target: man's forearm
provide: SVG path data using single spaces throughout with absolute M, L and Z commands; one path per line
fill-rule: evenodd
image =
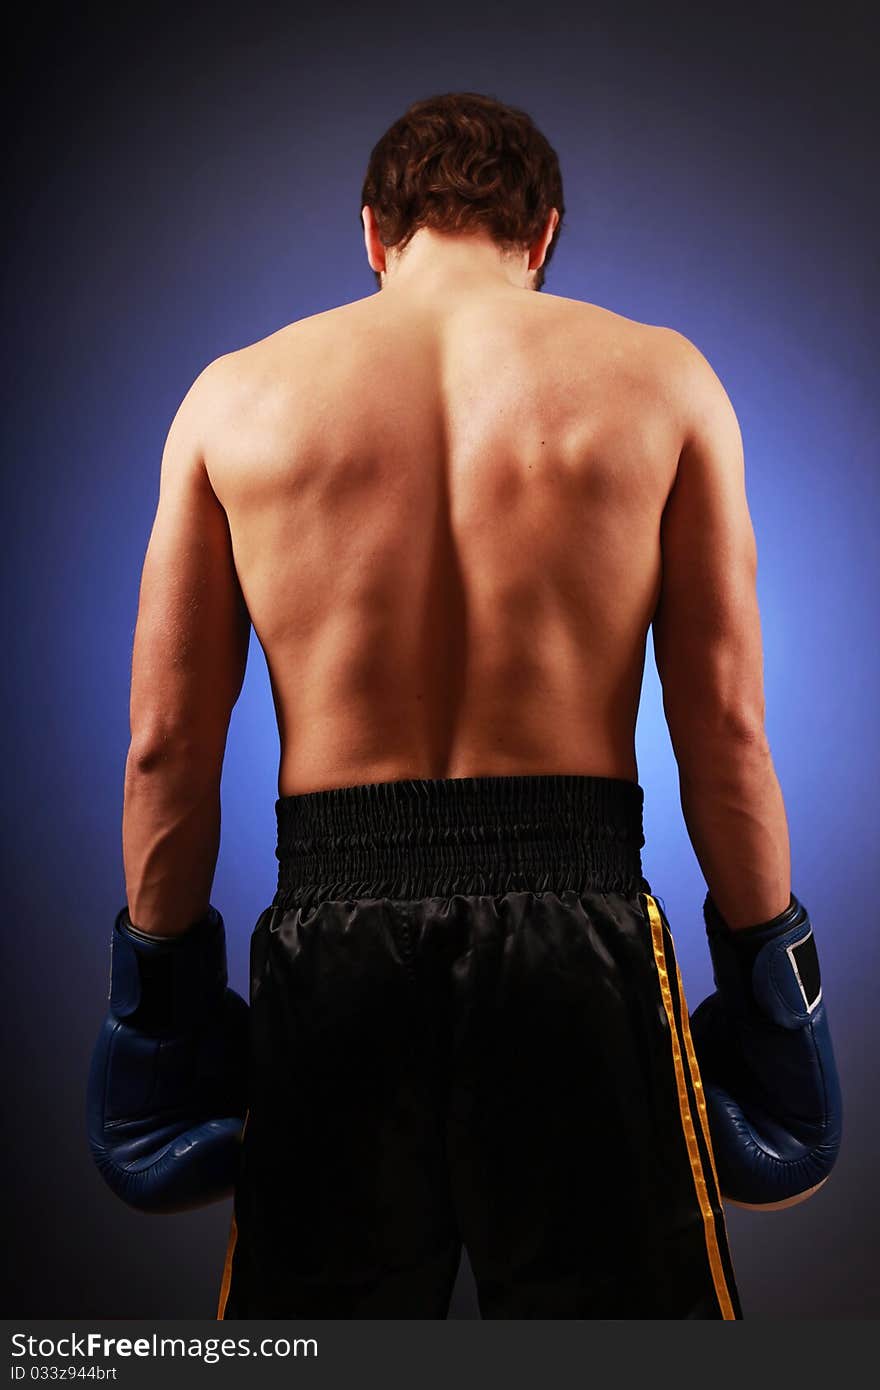
M 766 740 L 759 738 L 752 742 L 737 740 L 705 753 L 698 768 L 680 769 L 681 806 L 690 838 L 712 898 L 723 918 L 734 929 L 768 920 L 788 907 L 791 889 L 790 841 L 782 793 Z
M 143 930 L 170 935 L 186 929 L 204 915 L 208 908 L 220 841 L 220 766 L 207 768 L 184 744 L 149 755 L 131 748 L 126 762 L 122 837 L 128 908 L 132 922 Z

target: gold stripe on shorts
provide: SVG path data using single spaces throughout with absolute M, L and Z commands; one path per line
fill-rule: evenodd
M 230 1233 L 227 1248 L 216 1316 L 216 1320 L 223 1320 L 231 1282 L 232 1262 L 237 1239 L 237 1228 L 234 1214 L 231 1220 Z
M 223 1271 L 217 1311 L 215 1320 L 223 1320 L 231 1282 L 232 1266 L 233 1258 L 237 1241 L 237 1227 L 235 1216 L 233 1212 Z M 246 1129 L 250 1111 L 247 1111 L 242 1128 L 242 1141 Z
M 658 972 L 663 1002 L 669 1026 L 681 1121 L 687 1147 L 694 1184 L 702 1216 L 707 1254 L 716 1294 L 724 1320 L 736 1320 L 723 1268 L 714 1216 L 706 1184 L 688 1097 L 681 1042 L 674 1012 L 671 986 L 666 964 L 662 922 L 656 901 L 650 894 L 645 894 L 652 936 L 654 957 Z M 688 1024 L 683 990 L 676 961 L 677 983 L 687 1057 L 704 1135 L 717 1184 L 709 1132 L 705 1101 Z
M 680 971 L 676 960 L 676 973 L 681 1020 L 686 1052 L 701 1125 L 716 1187 L 720 1199 L 721 1190 L 715 1165 L 711 1139 L 706 1101 L 695 1050 L 689 1025 L 689 1018 Z

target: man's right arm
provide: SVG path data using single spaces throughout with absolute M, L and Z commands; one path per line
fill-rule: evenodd
M 683 335 L 674 334 L 673 352 L 682 388 L 683 442 L 675 480 L 661 520 L 662 584 L 653 624 L 655 658 L 662 687 L 664 710 L 678 767 L 682 809 L 689 836 L 713 901 L 731 929 L 769 920 L 787 908 L 790 900 L 790 845 L 784 805 L 765 730 L 762 641 L 756 589 L 757 552 L 745 491 L 743 447 L 737 419 L 727 394 L 708 362 Z

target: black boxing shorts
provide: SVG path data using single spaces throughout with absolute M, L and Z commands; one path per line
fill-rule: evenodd
M 446 1318 L 463 1244 L 468 1253 L 482 1318 L 741 1318 L 702 1091 L 670 926 L 641 869 L 643 791 L 636 782 L 578 775 L 516 775 L 374 783 L 290 796 L 277 800 L 279 889 L 254 927 L 251 944 L 251 1089 L 217 1318 Z

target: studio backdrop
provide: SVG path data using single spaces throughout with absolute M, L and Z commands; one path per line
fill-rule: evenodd
M 790 821 L 793 884 L 815 923 L 845 1103 L 843 1150 L 832 1178 L 814 1200 L 779 1214 L 726 1209 L 745 1317 L 868 1318 L 880 1312 L 876 1103 L 880 937 L 877 931 L 878 449 L 876 19 L 845 4 L 827 8 L 821 26 L 792 11 L 592 5 L 450 4 L 425 10 L 393 2 L 376 7 L 201 6 L 44 11 L 20 33 L 10 122 L 14 184 L 5 263 L 7 399 L 3 477 L 7 651 L 4 673 L 4 1069 L 7 1314 L 25 1317 L 214 1317 L 231 1204 L 176 1217 L 145 1218 L 114 1199 L 93 1167 L 84 1132 L 84 1090 L 90 1050 L 106 1007 L 111 923 L 123 899 L 121 817 L 131 652 L 140 574 L 156 504 L 162 443 L 181 398 L 207 362 L 305 316 L 377 292 L 360 236 L 358 195 L 371 145 L 412 100 L 445 91 L 478 90 L 528 111 L 560 155 L 567 219 L 544 289 L 681 331 L 707 356 L 733 400 L 745 442 L 747 490 L 758 546 L 768 734 Z M 274 893 L 277 736 L 265 660 L 253 634 L 245 684 L 232 721 L 222 783 L 222 844 L 212 898 L 227 922 L 231 983 L 246 994 L 250 929 Z M 644 872 L 663 892 L 691 1008 L 713 987 L 700 910 L 705 889 L 680 813 L 676 773 L 649 646 L 636 746 L 645 801 Z M 466 1259 L 450 1315 L 477 1317 Z

